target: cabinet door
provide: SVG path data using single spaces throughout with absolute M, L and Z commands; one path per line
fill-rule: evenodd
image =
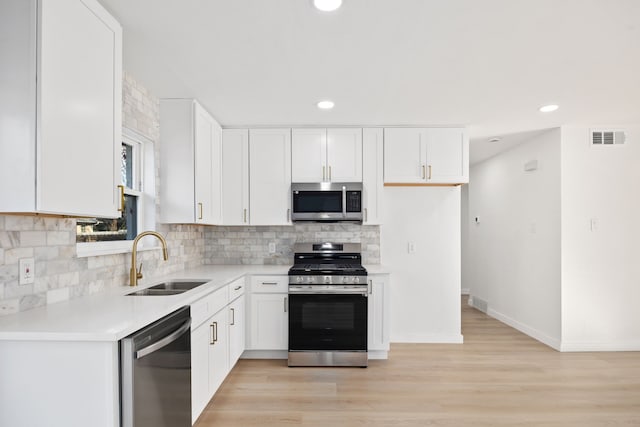
M 388 288 L 387 283 L 388 279 L 388 275 L 370 275 L 369 280 L 370 292 L 368 300 L 368 346 L 369 350 L 378 350 L 389 351 L 389 306 L 387 302 L 385 293 Z
M 384 128 L 384 183 L 425 183 L 427 174 L 426 155 L 426 129 L 416 128 Z
M 222 169 L 223 173 L 222 186 L 223 225 L 248 225 L 250 220 L 249 205 L 249 154 L 248 129 L 224 129 L 222 143 Z
M 121 140 L 122 114 L 121 91 L 122 79 L 121 26 L 96 2 L 74 1 L 38 2 L 41 26 L 39 36 L 40 61 L 38 65 L 39 134 L 37 142 L 37 210 L 42 212 L 107 217 L 119 217 L 116 181 Z
M 328 173 L 326 160 L 327 146 L 326 129 L 293 129 L 292 132 L 292 182 L 322 182 L 328 180 Z
M 291 156 L 291 129 L 251 129 L 249 141 L 250 162 L 250 191 L 251 225 L 290 225 L 290 212 Z
M 214 395 L 217 390 L 224 380 L 229 371 L 229 347 L 227 310 L 223 309 L 213 316 L 208 324 L 211 329 L 212 338 L 209 349 L 209 398 Z
M 251 294 L 251 309 L 250 340 L 248 348 L 255 350 L 288 350 L 288 294 Z
M 218 123 L 214 121 L 213 126 L 212 155 L 212 179 L 211 183 L 212 195 L 212 208 L 210 224 L 222 224 L 222 128 Z
M 196 102 L 194 102 L 194 128 L 195 188 L 195 198 L 194 214 L 195 222 L 199 224 L 212 224 L 213 210 L 213 192 L 212 188 L 213 178 L 213 132 L 214 122 L 210 115 Z
M 229 312 L 229 369 L 232 369 L 235 364 L 245 350 L 245 300 L 245 296 L 243 295 L 232 302 L 228 308 Z
M 363 223 L 369 225 L 381 223 L 381 210 L 383 202 L 383 132 L 382 128 L 364 128 L 363 134 Z
M 362 129 L 327 129 L 327 181 L 334 182 L 362 182 L 363 177 L 362 170 L 363 159 L 362 156 L 363 151 L 362 144 Z
M 465 130 L 461 128 L 431 128 L 427 130 L 427 182 L 432 183 L 468 183 L 468 141 Z
M 209 323 L 205 323 L 192 331 L 191 336 L 191 364 L 192 374 L 191 378 L 192 400 L 192 423 L 194 423 L 207 404 L 210 398 L 209 389 L 209 349 L 211 340 L 211 336 Z

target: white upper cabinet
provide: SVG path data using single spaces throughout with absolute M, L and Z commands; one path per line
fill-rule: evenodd
M 461 128 L 384 128 L 384 183 L 419 184 L 459 184 L 468 182 L 468 139 L 465 129 Z
M 327 146 L 326 129 L 292 129 L 292 136 L 291 150 L 292 158 L 292 182 L 322 182 L 326 180 L 327 172 L 327 158 L 326 160 Z
M 32 212 L 84 216 L 118 217 L 119 200 L 117 191 L 122 120 L 122 28 L 96 0 L 61 0 L 57 1 L 3 0 L 0 4 L 0 80 L 0 203 L 0 212 Z
M 220 198 L 221 176 L 220 164 L 221 152 L 221 127 L 215 120 L 198 102 L 192 99 L 161 99 L 160 104 L 160 127 L 161 191 L 160 195 L 161 205 L 161 222 L 169 223 L 221 224 L 221 202 Z
M 291 159 L 291 129 L 251 129 L 249 135 L 250 168 L 249 172 L 251 213 L 250 220 L 251 225 L 291 225 L 290 209 Z
M 292 129 L 292 182 L 362 182 L 362 128 L 338 128 L 336 129 Z
M 223 225 L 250 225 L 249 198 L 249 131 L 246 129 L 224 129 L 222 133 L 222 156 L 223 162 L 222 169 L 223 173 L 222 184 Z
M 383 128 L 365 128 L 363 131 L 363 189 L 363 223 L 367 225 L 381 224 L 381 218 L 383 199 Z
M 440 183 L 451 183 L 453 184 L 469 182 L 469 145 L 467 136 L 464 129 L 456 128 L 429 128 L 427 135 L 427 182 Z
M 358 128 L 354 129 L 341 128 L 339 129 L 327 129 L 327 181 L 334 182 L 362 182 L 363 177 L 362 173 L 363 163 L 362 155 L 363 151 L 362 144 L 362 129 Z

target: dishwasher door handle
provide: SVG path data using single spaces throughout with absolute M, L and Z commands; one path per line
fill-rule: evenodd
M 162 348 L 175 341 L 189 329 L 191 325 L 191 318 L 189 318 L 182 326 L 170 334 L 154 343 L 135 352 L 134 359 L 139 359 L 148 355 Z

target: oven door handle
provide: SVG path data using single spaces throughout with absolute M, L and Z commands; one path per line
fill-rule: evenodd
M 325 290 L 327 291 L 319 290 L 294 290 L 290 289 L 288 293 L 291 295 L 361 295 L 368 298 L 368 289 L 358 290 Z

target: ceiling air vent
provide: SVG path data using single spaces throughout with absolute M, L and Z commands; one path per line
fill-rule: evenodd
M 624 131 L 618 130 L 591 130 L 591 145 L 617 145 L 624 144 L 626 139 L 626 135 Z

